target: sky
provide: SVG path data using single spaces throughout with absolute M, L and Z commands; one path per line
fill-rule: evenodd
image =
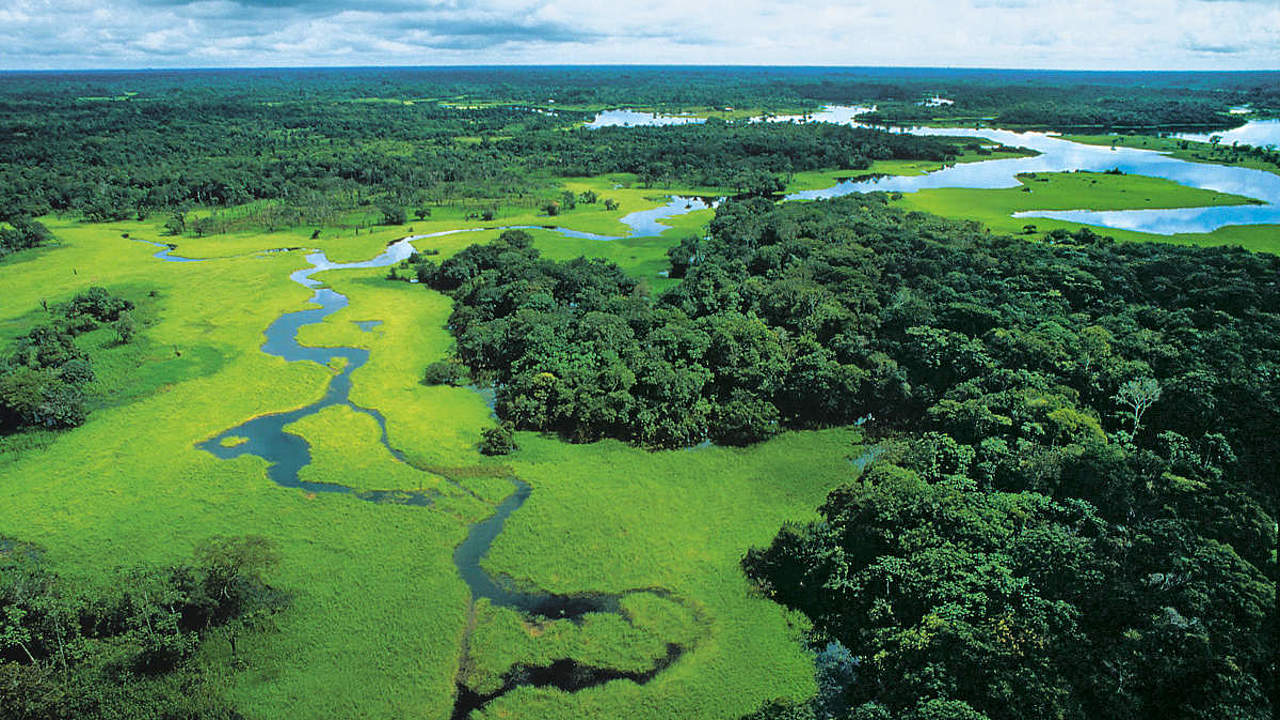
M 819 3 L 770 0 L 364 0 L 6 0 L 0 4 L 0 70 L 45 69 L 402 65 L 565 64 L 713 64 L 1118 69 L 1280 70 L 1280 0 L 872 0 Z

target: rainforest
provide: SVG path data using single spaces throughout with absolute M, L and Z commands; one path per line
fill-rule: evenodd
M 671 66 L 489 67 L 0 72 L 0 716 L 3 720 L 332 718 L 809 720 L 1274 719 L 1280 698 L 1277 530 L 1280 476 L 1280 74 Z

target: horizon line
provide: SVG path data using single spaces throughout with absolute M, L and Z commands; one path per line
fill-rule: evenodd
M 1100 75 L 1133 73 L 1154 74 L 1280 74 L 1280 69 L 1187 69 L 1167 68 L 1161 69 L 1139 68 L 1104 69 L 949 65 L 825 65 L 730 63 L 706 64 L 674 63 L 602 63 L 585 64 L 567 63 L 493 63 L 414 65 L 268 65 L 103 67 L 49 68 L 0 68 L 0 75 L 41 74 L 107 73 L 252 71 L 275 70 L 447 70 L 470 69 L 582 69 L 605 68 L 657 69 L 670 68 L 806 70 L 917 70 L 987 72 L 1075 73 Z

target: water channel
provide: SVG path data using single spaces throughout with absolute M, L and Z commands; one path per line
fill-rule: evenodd
M 316 493 L 346 493 L 365 501 L 425 507 L 432 505 L 438 491 L 399 490 L 358 491 L 350 486 L 303 481 L 299 472 L 311 462 L 310 445 L 304 438 L 288 431 L 286 426 L 329 407 L 343 405 L 374 418 L 381 430 L 381 442 L 397 461 L 408 464 L 404 454 L 389 444 L 385 419 L 379 411 L 351 402 L 352 373 L 369 361 L 369 350 L 352 347 L 308 347 L 296 341 L 300 328 L 321 322 L 348 305 L 348 299 L 312 277 L 322 271 L 386 267 L 408 258 L 414 252 L 413 241 L 426 236 L 415 236 L 394 242 L 372 260 L 353 263 L 333 263 L 319 250 L 305 256 L 310 266 L 293 272 L 289 279 L 315 291 L 310 302 L 318 307 L 283 314 L 266 328 L 261 351 L 289 362 L 314 362 L 326 368 L 341 363 L 320 400 L 300 408 L 258 416 L 197 444 L 198 448 L 225 460 L 251 454 L 267 462 L 267 477 L 280 486 Z M 491 516 L 470 525 L 465 539 L 455 549 L 453 558 L 458 574 L 470 590 L 472 609 L 480 599 L 487 599 L 492 606 L 516 609 L 534 623 L 562 620 L 578 623 L 589 613 L 615 614 L 634 625 L 622 602 L 628 595 L 649 594 L 683 605 L 687 604 L 660 588 L 639 588 L 618 593 L 555 594 L 488 572 L 481 563 L 508 520 L 531 497 L 532 487 L 519 478 L 511 477 L 513 491 L 495 506 Z M 461 720 L 500 697 L 521 687 L 553 687 L 569 693 L 616 680 L 627 680 L 643 685 L 681 657 L 690 648 L 674 643 L 644 671 L 622 671 L 561 658 L 544 665 L 518 664 L 502 675 L 499 689 L 481 694 L 458 682 L 452 718 Z M 171 262 L 195 262 L 201 259 L 173 256 L 168 245 L 154 257 Z M 379 321 L 361 322 L 362 330 L 371 331 Z M 472 493 L 448 477 L 444 479 L 461 492 Z

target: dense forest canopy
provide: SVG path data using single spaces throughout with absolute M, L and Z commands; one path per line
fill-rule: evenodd
M 976 225 L 898 211 L 878 196 L 853 196 L 831 201 L 775 204 L 761 197 L 721 205 L 706 239 L 692 238 L 671 251 L 680 285 L 657 297 L 608 262 L 543 260 L 520 231 L 463 252 L 423 275 L 458 301 L 450 320 L 461 360 L 497 386 L 497 412 L 520 428 L 555 431 L 578 441 L 612 436 L 654 446 L 754 442 L 786 429 L 848 424 L 860 418 L 881 441 L 858 482 L 831 495 L 819 524 L 785 528 L 770 548 L 751 552 L 744 564 L 771 597 L 810 616 L 821 639 L 839 642 L 862 660 L 853 683 L 834 691 L 863 718 L 1272 717 L 1266 696 L 1274 688 L 1277 444 L 1280 433 L 1280 258 L 1236 250 L 1116 243 L 1087 231 L 1053 233 L 1039 242 L 990 235 Z

